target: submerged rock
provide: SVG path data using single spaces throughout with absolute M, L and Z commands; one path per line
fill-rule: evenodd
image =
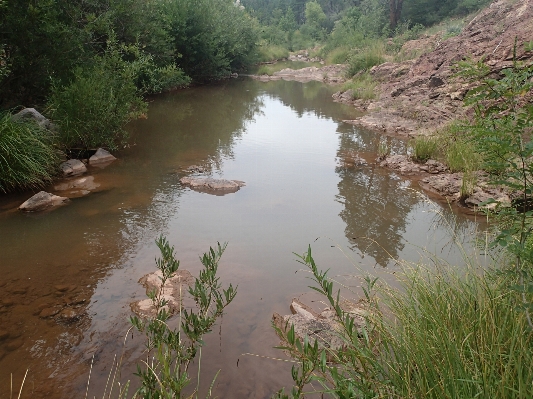
M 36 212 L 45 210 L 50 208 L 59 206 L 64 204 L 70 200 L 65 197 L 60 197 L 44 191 L 40 191 L 40 192 L 36 194 L 19 206 L 19 210 L 27 212 Z
M 90 165 L 101 164 L 111 162 L 117 159 L 116 157 L 115 157 L 106 150 L 102 148 L 98 148 L 98 149 L 95 154 L 90 157 L 89 159 L 89 163 Z
M 238 191 L 240 187 L 245 186 L 244 182 L 236 180 L 216 179 L 208 177 L 189 177 L 191 176 L 181 178 L 180 181 L 182 184 L 187 185 L 192 189 L 197 191 L 215 194 L 219 194 L 232 193 Z
M 345 344 L 339 333 L 342 327 L 338 320 L 336 313 L 333 309 L 325 308 L 320 314 L 296 299 L 293 300 L 290 306 L 292 314 L 288 315 L 282 316 L 277 313 L 273 314 L 273 324 L 285 333 L 294 325 L 295 334 L 302 342 L 307 335 L 311 342 L 316 339 L 320 347 L 335 349 L 342 349 Z M 355 327 L 360 333 L 366 324 L 366 318 L 367 312 L 361 303 L 344 302 L 341 307 L 353 317 Z
M 180 310 L 181 305 L 183 298 L 187 291 L 187 287 L 193 284 L 194 279 L 190 272 L 186 270 L 178 270 L 172 278 L 168 279 L 162 288 L 161 297 L 167 301 L 167 305 L 164 307 L 168 312 L 172 314 Z M 143 276 L 139 281 L 146 289 L 146 293 L 154 291 L 159 295 L 161 287 L 161 280 L 162 274 L 160 270 Z M 155 317 L 155 308 L 151 299 L 147 298 L 142 300 L 131 303 L 130 307 L 133 312 L 142 317 Z
M 60 194 L 70 197 L 80 197 L 88 194 L 98 189 L 102 185 L 96 182 L 94 176 L 85 176 L 64 181 L 55 185 L 54 190 L 63 192 Z
M 86 172 L 88 170 L 87 169 L 84 163 L 77 159 L 71 159 L 65 162 L 64 162 L 60 165 L 60 169 L 65 177 L 78 175 Z

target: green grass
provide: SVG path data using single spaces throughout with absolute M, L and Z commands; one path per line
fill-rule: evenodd
M 317 380 L 317 385 L 305 391 L 330 393 L 331 397 L 370 398 L 488 399 L 499 398 L 531 398 L 533 378 L 533 335 L 523 310 L 521 294 L 511 288 L 518 278 L 515 273 L 504 273 L 480 268 L 475 259 L 466 260 L 467 265 L 459 268 L 432 257 L 432 266 L 404 264 L 403 271 L 395 273 L 398 279 L 394 287 L 383 285 L 368 276 L 361 284 L 366 298 L 366 325 L 360 330 L 354 327 L 352 316 L 341 309 L 334 281 L 315 264 L 309 252 L 300 259 L 312 271 L 315 289 L 324 295 L 324 301 L 335 310 L 341 321 L 339 333 L 345 344 L 341 350 L 315 348 L 311 340 L 300 341 L 294 339 L 293 331 L 281 335 L 288 350 L 299 361 L 292 374 L 297 387 Z M 340 298 L 346 297 L 348 287 L 344 287 Z M 531 303 L 531 294 L 526 294 L 526 300 Z M 276 398 L 288 398 L 281 393 Z
M 266 65 L 261 65 L 258 69 L 256 73 L 256 75 L 266 75 L 270 76 L 274 74 L 273 69 Z
M 376 41 L 368 47 L 354 50 L 347 60 L 348 66 L 346 73 L 347 77 L 351 77 L 359 72 L 368 70 L 374 66 L 385 62 L 385 46 L 383 41 Z
M 289 56 L 289 50 L 283 46 L 275 45 L 271 45 L 273 44 L 267 45 L 266 44 L 258 46 L 258 50 L 257 61 L 260 62 L 265 62 L 274 61 L 286 58 Z
M 350 90 L 352 91 L 352 97 L 355 101 L 356 99 L 369 100 L 376 98 L 375 88 L 377 87 L 377 84 L 369 73 L 364 73 L 354 76 L 352 79 L 344 84 L 342 89 L 345 91 Z
M 329 65 L 334 64 L 342 64 L 346 63 L 349 57 L 350 53 L 350 49 L 347 47 L 338 47 L 340 48 L 336 48 L 329 52 L 325 58 L 325 62 Z
M 447 124 L 436 133 L 437 139 L 439 141 L 440 151 L 443 155 L 443 160 L 446 164 L 451 172 L 463 172 L 467 173 L 479 170 L 482 166 L 482 161 L 481 156 L 477 151 L 474 143 L 466 139 L 464 124 L 467 122 L 455 120 Z
M 411 140 L 410 145 L 412 149 L 412 158 L 415 162 L 424 163 L 430 159 L 435 159 L 437 155 L 438 151 L 438 141 L 436 137 L 432 136 L 418 136 Z
M 41 128 L 33 122 L 15 122 L 11 120 L 11 114 L 7 113 L 0 117 L 0 192 L 8 192 L 26 189 L 39 188 L 51 181 L 60 160 L 60 154 L 53 144 L 54 137 L 52 132 Z

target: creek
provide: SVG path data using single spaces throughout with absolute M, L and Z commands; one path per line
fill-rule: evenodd
M 135 364 L 142 359 L 143 341 L 137 334 L 128 333 L 131 302 L 146 296 L 138 278 L 154 270 L 158 252 L 154 239 L 163 234 L 174 245 L 182 266 L 196 276 L 200 268 L 199 256 L 219 241 L 229 243 L 220 265 L 221 283 L 238 285 L 238 295 L 206 342 L 201 361 L 203 393 L 219 369 L 213 395 L 224 398 L 266 398 L 283 386 L 289 387 L 291 363 L 269 359 L 286 357 L 273 347 L 280 343 L 271 326 L 272 313 L 288 314 L 291 298 L 298 297 L 314 307 L 307 274 L 295 260 L 294 252 L 302 254 L 311 243 L 317 264 L 357 291 L 364 273 L 371 273 L 393 284 L 398 266 L 394 259 L 420 260 L 428 250 L 460 268 L 462 263 L 461 252 L 452 245 L 452 230 L 465 243 L 481 225 L 445 204 L 432 203 L 415 183 L 374 164 L 378 148 L 385 142 L 393 153 L 406 152 L 406 142 L 361 129 L 341 121 L 358 116 L 353 108 L 332 102 L 333 88 L 318 82 L 262 82 L 241 78 L 151 98 L 148 119 L 135 121 L 128 126 L 131 137 L 129 146 L 115 154 L 119 160 L 104 168 L 90 168 L 91 184 L 84 190 L 71 190 L 72 201 L 67 205 L 44 214 L 22 214 L 15 209 L 29 197 L 28 193 L 0 196 L 0 398 L 9 397 L 11 373 L 16 393 L 28 368 L 22 398 L 85 398 L 88 375 L 93 362 L 88 397 L 101 398 L 115 357 L 122 357 L 120 381 L 134 380 Z M 211 177 L 242 180 L 247 185 L 235 193 L 219 196 L 196 192 L 179 184 L 190 165 L 202 165 Z M 62 317 L 66 308 L 75 311 L 79 318 Z M 53 186 L 45 190 L 62 195 Z M 444 221 L 453 219 L 452 229 Z M 363 166 L 358 157 L 368 162 Z

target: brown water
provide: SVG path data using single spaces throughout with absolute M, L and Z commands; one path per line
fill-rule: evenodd
M 460 266 L 461 257 L 451 244 L 451 236 L 434 209 L 450 218 L 454 211 L 431 203 L 415 184 L 372 164 L 380 141 L 385 140 L 395 153 L 405 151 L 405 143 L 369 132 L 341 122 L 356 116 L 354 109 L 331 102 L 332 89 L 318 82 L 305 83 L 277 81 L 266 83 L 238 79 L 207 87 L 200 87 L 154 98 L 150 105 L 149 118 L 130 124 L 131 145 L 117 154 L 119 160 L 103 169 L 90 169 L 90 179 L 84 183 L 88 196 L 78 189 L 70 190 L 71 203 L 51 212 L 35 215 L 20 214 L 16 208 L 30 193 L 0 197 L 0 397 L 9 397 L 11 373 L 17 391 L 28 368 L 22 398 L 84 398 L 91 362 L 94 357 L 88 396 L 101 398 L 114 356 L 124 353 L 121 382 L 136 378 L 131 374 L 142 355 L 142 340 L 136 335 L 122 346 L 128 329 L 129 303 L 146 295 L 137 280 L 155 269 L 154 258 L 159 254 L 153 240 L 163 233 L 175 247 L 183 267 L 195 274 L 199 269 L 198 256 L 218 241 L 230 243 L 220 265 L 221 282 L 238 284 L 238 295 L 214 333 L 207 338 L 202 357 L 202 391 L 220 368 L 214 395 L 226 398 L 266 398 L 282 386 L 290 386 L 290 363 L 265 358 L 284 356 L 272 347 L 279 343 L 269 323 L 273 312 L 287 314 L 291 298 L 299 296 L 310 303 L 309 282 L 292 252 L 303 253 L 311 243 L 317 263 L 356 289 L 365 271 L 390 281 L 398 267 L 393 259 L 419 260 L 425 248 Z M 236 193 L 218 196 L 195 192 L 179 184 L 184 169 L 193 164 L 205 166 L 211 176 L 246 181 L 246 186 Z M 476 223 L 457 214 L 455 232 L 466 238 L 477 227 Z M 353 165 L 355 154 L 369 160 L 369 166 Z M 70 321 L 68 312 L 79 314 L 79 319 Z

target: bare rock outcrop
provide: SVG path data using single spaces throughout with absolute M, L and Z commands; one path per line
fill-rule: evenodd
M 533 52 L 526 52 L 523 44 L 529 42 L 533 36 L 533 0 L 496 0 L 471 20 L 459 35 L 443 40 L 436 37 L 430 37 L 423 43 L 417 42 L 404 45 L 406 51 L 414 51 L 429 50 L 414 61 L 408 61 L 400 63 L 385 63 L 371 69 L 370 74 L 381 83 L 376 90 L 379 95 L 373 106 L 368 107 L 369 114 L 357 119 L 351 123 L 387 132 L 408 135 L 417 134 L 420 128 L 433 129 L 453 119 L 465 116 L 467 111 L 462 102 L 465 95 L 473 86 L 456 77 L 454 67 L 460 61 L 470 56 L 474 62 L 484 57 L 493 74 L 497 74 L 503 69 L 512 65 L 515 37 L 517 42 L 517 58 L 530 63 L 533 58 Z M 342 93 L 337 93 L 335 97 L 336 101 L 343 101 Z
M 431 159 L 422 164 L 412 161 L 409 156 L 396 154 L 388 156 L 380 162 L 380 166 L 389 168 L 397 171 L 404 175 L 412 175 L 419 174 L 424 172 L 432 174 L 439 174 L 447 171 L 448 169 L 445 165 L 437 161 Z
M 164 309 L 171 314 L 179 312 L 185 295 L 189 286 L 193 284 L 194 279 L 190 272 L 186 270 L 178 270 L 171 278 L 166 281 L 165 285 L 161 288 L 161 280 L 162 274 L 160 270 L 143 276 L 139 281 L 146 289 L 147 294 L 154 291 L 157 295 L 161 294 L 161 298 L 167 301 Z M 142 300 L 136 301 L 130 304 L 130 307 L 133 312 L 142 317 L 154 317 L 156 314 L 156 310 L 151 299 L 147 298 Z
M 18 209 L 25 212 L 37 212 L 47 210 L 64 204 L 70 200 L 66 197 L 62 197 L 43 191 L 39 192 L 20 205 Z
M 289 308 L 293 314 L 282 316 L 274 312 L 273 319 L 273 324 L 285 333 L 293 324 L 296 336 L 303 341 L 306 335 L 312 341 L 316 339 L 320 347 L 335 349 L 340 349 L 344 346 L 344 342 L 340 335 L 341 327 L 334 309 L 326 308 L 319 313 L 294 298 Z M 344 302 L 341 307 L 353 317 L 355 326 L 360 332 L 366 324 L 366 315 L 368 314 L 362 302 L 356 304 L 349 302 Z
M 237 191 L 246 184 L 244 182 L 236 180 L 216 179 L 209 177 L 196 177 L 188 176 L 180 179 L 181 184 L 189 186 L 192 189 L 196 191 L 208 193 L 218 195 L 223 195 L 229 193 L 233 193 Z

